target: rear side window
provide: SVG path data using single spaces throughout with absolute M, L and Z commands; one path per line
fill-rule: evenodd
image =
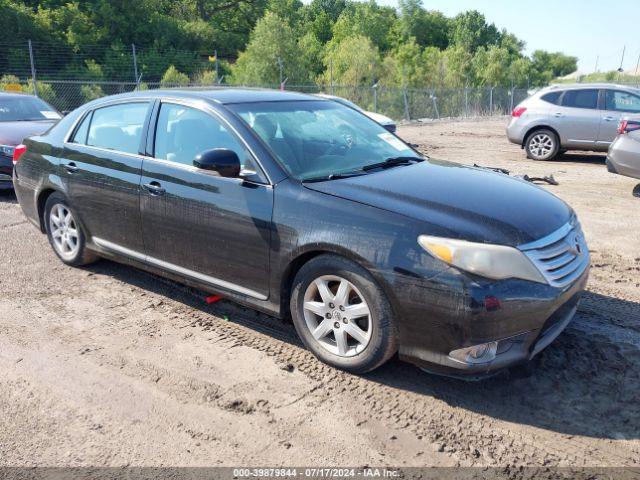
M 89 126 L 91 119 L 92 114 L 91 112 L 85 116 L 81 123 L 76 130 L 71 140 L 72 143 L 82 144 L 86 144 Z
M 560 97 L 562 93 L 561 91 L 556 91 L 545 94 L 541 98 L 541 100 L 555 105 L 559 104 Z
M 100 108 L 94 111 L 88 132 L 87 145 L 133 154 L 139 153 L 143 128 L 149 104 L 145 103 L 127 103 Z
M 598 105 L 598 89 L 584 89 L 582 90 L 569 90 L 565 92 L 562 102 L 562 105 L 566 107 L 589 109 L 597 109 Z
M 622 91 L 606 90 L 606 110 L 626 112 L 636 113 L 640 113 L 640 97 L 627 92 Z

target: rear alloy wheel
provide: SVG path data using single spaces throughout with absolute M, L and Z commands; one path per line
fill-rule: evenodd
M 87 264 L 96 260 L 97 256 L 85 249 L 85 236 L 75 214 L 67 202 L 64 196 L 58 193 L 53 193 L 47 200 L 45 207 L 45 218 L 47 235 L 50 243 L 53 249 L 60 259 L 66 264 L 73 266 L 77 266 Z
M 558 137 L 553 131 L 544 129 L 533 132 L 527 139 L 525 146 L 528 158 L 536 160 L 551 160 L 557 156 L 560 148 Z
M 316 257 L 303 266 L 294 279 L 291 301 L 291 313 L 296 330 L 307 348 L 325 363 L 355 373 L 364 373 L 374 369 L 386 362 L 397 350 L 397 333 L 391 308 L 385 294 L 368 272 L 358 265 L 342 257 L 327 254 Z

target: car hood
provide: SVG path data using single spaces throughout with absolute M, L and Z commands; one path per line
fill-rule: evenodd
M 376 122 L 382 125 L 388 125 L 395 124 L 394 120 L 384 115 L 374 112 L 368 111 L 364 111 L 363 113 Z
M 430 159 L 420 163 L 373 172 L 366 175 L 315 183 L 305 183 L 307 188 L 400 214 L 425 223 L 423 233 L 478 242 L 515 246 L 534 241 L 551 233 L 570 221 L 573 212 L 563 201 L 539 187 L 503 174 Z
M 5 122 L 0 122 L 0 144 L 14 146 L 22 143 L 23 139 L 30 136 L 42 134 L 58 121 L 56 119 L 51 121 L 27 121 Z

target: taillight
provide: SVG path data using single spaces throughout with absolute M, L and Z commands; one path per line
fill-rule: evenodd
M 618 134 L 622 134 L 626 133 L 626 129 L 628 124 L 627 120 L 622 120 L 619 124 L 617 132 Z
M 634 121 L 622 120 L 619 125 L 618 128 L 617 133 L 620 134 L 624 134 L 635 131 L 640 130 L 640 123 Z
M 19 145 L 15 147 L 12 160 L 14 165 L 16 165 L 23 154 L 26 153 L 27 149 L 26 145 L 22 144 Z
M 526 111 L 527 110 L 526 107 L 519 106 L 515 108 L 514 108 L 512 112 L 512 117 L 517 117 L 515 118 L 522 116 Z

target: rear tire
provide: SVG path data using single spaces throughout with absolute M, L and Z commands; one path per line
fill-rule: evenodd
M 558 154 L 560 150 L 560 143 L 557 135 L 552 131 L 548 129 L 541 129 L 533 132 L 528 136 L 525 142 L 525 148 L 528 158 L 541 161 L 553 160 Z
M 88 264 L 96 261 L 98 256 L 86 249 L 86 237 L 84 229 L 80 223 L 76 212 L 69 204 L 66 198 L 62 194 L 55 192 L 50 195 L 46 201 L 44 215 L 44 221 L 47 235 L 49 242 L 57 256 L 66 264 L 72 266 L 79 266 Z
M 314 258 L 301 267 L 294 280 L 290 304 L 291 314 L 296 331 L 307 348 L 318 358 L 329 365 L 357 374 L 365 373 L 379 367 L 395 354 L 397 347 L 397 330 L 391 307 L 385 294 L 368 272 L 357 264 L 337 255 L 325 254 Z

